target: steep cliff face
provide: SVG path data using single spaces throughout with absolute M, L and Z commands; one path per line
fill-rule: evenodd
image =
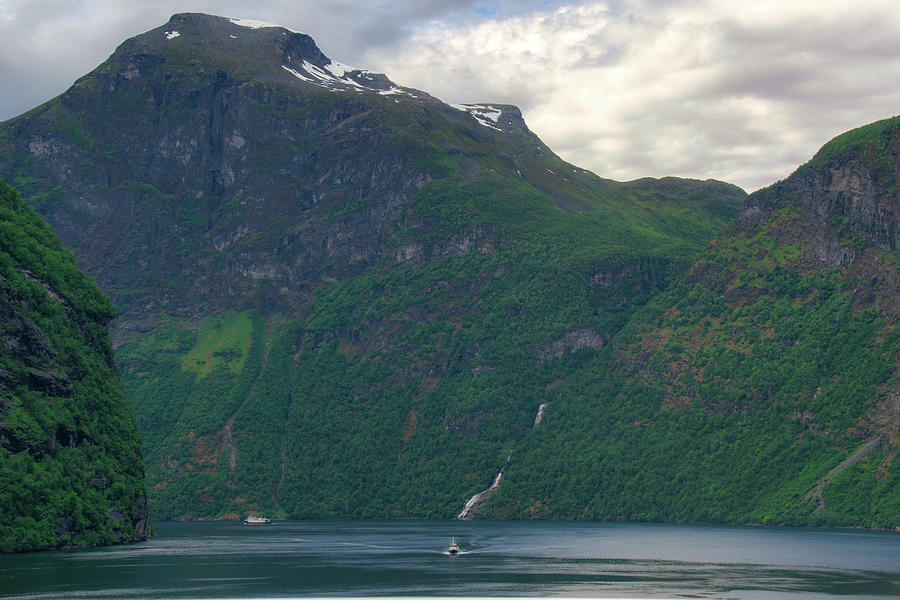
M 392 94 L 377 93 L 389 83 L 384 77 L 366 79 L 368 93 L 363 101 L 352 78 L 332 77 L 320 85 L 308 82 L 330 64 L 309 37 L 277 28 L 250 29 L 225 19 L 182 14 L 163 27 L 126 42 L 100 68 L 77 82 L 64 96 L 9 124 L 6 133 L 16 150 L 4 168 L 66 242 L 77 251 L 80 263 L 124 308 L 119 334 L 161 310 L 177 314 L 203 314 L 225 305 L 235 308 L 262 307 L 271 313 L 299 306 L 324 279 L 356 274 L 386 252 L 392 226 L 404 216 L 403 206 L 430 177 L 420 163 L 427 151 L 420 142 L 407 142 L 421 132 L 421 114 L 440 105 L 391 86 Z M 402 97 L 409 115 L 393 115 L 413 131 L 389 132 L 382 123 L 387 109 Z
M 739 213 L 739 221 L 715 239 L 683 280 L 649 302 L 608 344 L 606 357 L 594 365 L 610 374 L 595 379 L 580 377 L 557 388 L 558 397 L 550 400 L 545 431 L 555 427 L 561 436 L 528 440 L 529 455 L 510 465 L 505 499 L 499 494 L 492 508 L 500 514 L 563 515 L 581 510 L 588 517 L 900 527 L 900 477 L 896 463 L 900 428 L 898 368 L 900 353 L 900 276 L 896 254 L 900 172 L 900 118 L 892 118 L 838 136 L 788 178 L 750 196 Z M 550 470 L 570 470 L 576 481 L 522 501 L 537 478 L 527 472 L 537 463 Z M 559 447 L 590 437 L 617 440 L 598 449 L 585 447 L 583 457 L 561 465 Z M 577 420 L 602 405 L 608 417 L 587 427 Z
M 11 188 L 0 182 L 0 552 L 18 551 L 141 540 L 148 536 L 147 508 L 138 435 L 115 369 L 106 328 L 114 311 L 96 285 L 79 272 L 70 253 L 62 248 L 56 236 Z
M 330 61 L 307 35 L 208 15 L 182 14 L 161 27 L 123 43 L 105 64 L 81 79 L 61 97 L 5 125 L 0 136 L 5 152 L 0 168 L 76 252 L 79 262 L 124 309 L 113 334 L 116 340 L 130 339 L 126 332 L 160 313 L 197 316 L 221 309 L 261 308 L 266 313 L 293 311 L 309 303 L 311 292 L 341 278 L 357 275 L 383 258 L 420 264 L 450 254 L 463 254 L 498 236 L 488 223 L 465 223 L 445 237 L 425 235 L 443 216 L 415 209 L 412 200 L 427 182 L 450 177 L 464 181 L 513 174 L 569 212 L 589 209 L 605 196 L 654 195 L 650 181 L 629 187 L 599 179 L 562 163 L 527 129 L 517 108 L 499 105 L 448 106 L 421 92 L 397 86 L 383 76 Z M 739 191 L 722 186 L 712 191 L 713 201 L 732 211 Z M 695 184 L 677 180 L 665 196 L 676 197 Z M 716 185 L 698 183 L 688 194 L 700 196 Z
M 113 325 L 116 355 L 144 437 L 151 499 L 158 518 L 212 518 L 259 510 L 288 516 L 456 516 L 466 498 L 489 485 L 508 449 L 528 430 L 549 386 L 580 369 L 585 358 L 601 350 L 637 309 L 682 274 L 705 244 L 734 215 L 746 194 L 727 183 L 669 178 L 621 183 L 602 179 L 559 159 L 528 129 L 518 109 L 508 105 L 470 104 L 454 107 L 374 73 L 341 65 L 324 56 L 307 35 L 219 17 L 186 14 L 122 44 L 107 61 L 58 98 L 0 126 L 0 172 L 18 185 L 123 312 Z
M 847 265 L 853 261 L 856 254 L 852 244 L 840 243 L 840 236 L 854 235 L 881 250 L 896 251 L 900 242 L 900 227 L 897 186 L 900 148 L 896 120 L 888 119 L 846 133 L 830 142 L 786 181 L 778 183 L 752 196 L 740 213 L 740 221 L 748 226 L 767 218 L 786 201 L 809 212 L 804 236 L 816 241 L 809 248 L 817 259 L 833 266 Z

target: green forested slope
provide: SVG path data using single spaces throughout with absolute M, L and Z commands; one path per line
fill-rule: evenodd
M 740 222 L 718 237 L 683 279 L 649 302 L 601 353 L 586 359 L 585 368 L 553 390 L 544 423 L 523 440 L 489 509 L 495 516 L 843 525 L 896 528 L 900 525 L 900 481 L 895 459 L 900 436 L 900 404 L 898 400 L 898 330 L 897 191 L 900 120 L 890 119 L 856 130 L 834 140 L 790 178 L 750 196 L 741 213 Z
M 147 512 L 139 438 L 113 362 L 107 326 L 115 311 L 104 294 L 76 268 L 72 255 L 40 217 L 21 200 L 13 189 L 0 182 L 0 552 L 31 550 L 78 545 L 92 545 L 142 539 L 147 536 Z
M 222 17 L 181 13 L 162 26 L 126 41 L 104 62 L 61 96 L 0 126 L 0 174 L 17 184 L 121 310 L 112 330 L 118 364 L 143 435 L 151 513 L 157 518 L 218 518 L 257 512 L 297 517 L 352 516 L 454 516 L 467 498 L 487 485 L 530 429 L 540 403 L 627 323 L 634 311 L 682 275 L 711 238 L 733 217 L 746 194 L 729 184 L 670 178 L 622 183 L 603 179 L 562 161 L 528 129 L 518 108 L 502 105 L 449 106 L 421 91 L 399 87 L 382 75 L 333 65 L 309 37 L 276 27 L 248 28 Z
M 256 311 L 208 316 L 198 329 L 182 319 L 164 319 L 151 335 L 121 348 L 116 355 L 130 397 L 134 399 L 145 438 L 148 481 L 154 514 L 161 518 L 219 517 L 254 512 L 294 517 L 452 517 L 467 498 L 487 485 L 528 430 L 549 386 L 584 367 L 578 350 L 592 354 L 620 329 L 633 311 L 683 270 L 724 218 L 683 209 L 698 204 L 696 184 L 685 184 L 683 202 L 660 201 L 640 188 L 622 208 L 568 213 L 527 188 L 496 179 L 464 185 L 429 185 L 416 199 L 421 213 L 442 212 L 428 232 L 441 240 L 475 228 L 491 228 L 491 236 L 478 247 L 418 265 L 383 261 L 355 277 L 345 278 L 320 291 L 303 315 L 265 315 Z M 671 218 L 654 223 L 627 217 L 650 207 Z M 712 192 L 732 193 L 730 188 L 709 184 Z

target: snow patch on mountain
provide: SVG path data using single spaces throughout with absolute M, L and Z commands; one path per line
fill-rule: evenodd
M 498 126 L 500 117 L 502 113 L 501 109 L 487 104 L 453 104 L 452 107 L 472 115 L 478 123 L 485 127 L 498 131 L 504 131 Z
M 275 24 L 256 20 L 240 19 L 232 18 L 228 20 L 234 24 L 239 26 L 253 29 L 268 28 L 282 28 L 282 26 Z
M 341 68 L 343 65 L 335 67 L 333 71 L 329 69 L 334 63 L 323 68 L 318 67 L 305 59 L 300 66 L 296 69 L 283 64 L 282 67 L 299 79 L 308 83 L 316 84 L 329 89 L 337 91 L 342 90 L 349 90 L 362 91 L 366 89 L 361 85 L 350 77 L 343 75 L 347 72 Z M 334 74 L 339 72 L 341 75 Z
M 305 76 L 300 72 L 285 65 L 282 65 L 282 68 L 289 72 L 299 79 L 303 81 L 312 83 L 316 83 L 314 80 Z
M 332 62 L 321 68 L 305 60 L 303 61 L 303 69 L 314 77 L 327 84 L 328 83 L 342 85 L 348 85 L 355 88 L 364 89 L 361 85 L 348 76 L 348 72 L 353 71 L 359 71 L 359 69 L 354 69 L 338 63 Z
M 282 65 L 282 68 L 289 72 L 302 81 L 318 85 L 333 91 L 375 92 L 382 95 L 395 95 L 415 97 L 414 91 L 396 86 L 387 80 L 383 75 L 374 73 L 334 61 L 320 67 L 304 59 L 301 64 L 294 66 Z
M 331 60 L 333 61 L 324 67 L 335 77 L 342 78 L 347 74 L 354 71 L 364 71 L 361 69 Z

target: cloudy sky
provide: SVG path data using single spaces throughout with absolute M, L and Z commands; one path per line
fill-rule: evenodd
M 250 3 L 227 0 L 0 0 L 0 120 L 11 118 L 61 93 L 77 78 L 101 63 L 122 40 L 161 25 L 175 12 L 200 12 L 273 22 L 312 35 L 326 55 L 335 60 L 387 74 L 398 84 L 423 89 L 449 103 L 502 101 L 520 106 L 531 129 L 567 161 L 618 180 L 667 175 L 728 180 L 751 191 L 785 177 L 835 134 L 900 112 L 900 11 L 895 0 L 610 0 L 604 3 L 585 0 L 260 0 Z

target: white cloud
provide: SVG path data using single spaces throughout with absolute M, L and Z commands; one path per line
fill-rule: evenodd
M 369 62 L 377 62 L 398 82 L 426 89 L 449 102 L 499 101 L 520 104 L 531 128 L 568 161 L 617 179 L 670 175 L 725 179 L 751 190 L 785 177 L 834 134 L 900 112 L 900 15 L 891 2 L 761 1 L 750 3 L 711 0 L 706 2 L 645 2 L 595 3 L 467 26 L 434 23 L 412 36 L 400 51 L 375 49 Z

